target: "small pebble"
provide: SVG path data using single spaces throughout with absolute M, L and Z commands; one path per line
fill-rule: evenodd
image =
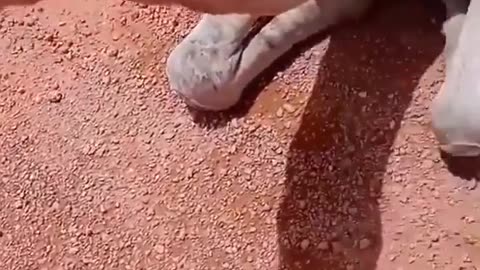
M 286 103 L 284 104 L 283 104 L 282 108 L 283 106 L 283 108 L 286 112 L 291 113 L 295 112 L 296 109 L 295 108 L 293 105 Z
M 364 238 L 359 241 L 359 246 L 360 250 L 363 250 L 368 248 L 371 246 L 371 242 L 369 239 L 365 238 Z
M 48 94 L 48 101 L 51 103 L 59 103 L 63 98 L 63 97 L 62 93 L 61 93 L 57 91 L 53 91 L 49 93 Z
M 328 242 L 324 241 L 322 241 L 318 246 L 319 249 L 324 251 L 327 250 L 328 250 L 329 246 Z
M 309 246 L 310 245 L 310 241 L 308 239 L 304 239 L 300 244 L 300 246 L 302 250 L 306 250 Z
M 119 52 L 117 49 L 110 49 L 107 51 L 107 55 L 110 57 L 117 57 Z

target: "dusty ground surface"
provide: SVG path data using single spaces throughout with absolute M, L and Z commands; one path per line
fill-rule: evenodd
M 117 1 L 72 1 L 49 0 L 33 7 L 3 10 L 0 19 L 0 83 L 0 262 L 4 270 L 133 269 L 262 269 L 480 269 L 480 193 L 473 182 L 452 175 L 439 155 L 429 128 L 428 108 L 443 76 L 442 37 L 439 31 L 442 15 L 441 7 L 414 0 L 379 8 L 363 23 L 338 28 L 325 40 L 319 37 L 293 52 L 263 78 L 268 84 L 258 96 L 254 90 L 235 112 L 220 116 L 193 114 L 169 91 L 163 69 L 167 54 L 197 21 L 198 16 L 181 8 L 143 7 Z

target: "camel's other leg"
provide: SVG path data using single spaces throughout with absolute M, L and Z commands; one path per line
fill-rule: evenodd
M 210 39 L 210 25 L 200 23 L 192 33 L 196 38 L 187 37 L 172 53 L 167 63 L 167 72 L 172 89 L 185 98 L 187 102 L 205 110 L 218 111 L 228 109 L 238 102 L 245 87 L 249 83 L 275 60 L 286 52 L 295 44 L 307 38 L 313 34 L 346 19 L 359 16 L 368 6 L 370 0 L 311 0 L 298 7 L 278 15 L 247 43 L 244 39 L 246 34 L 245 27 L 235 33 L 222 31 L 223 35 L 231 34 L 225 37 L 218 35 L 218 39 Z M 231 15 L 224 17 L 206 15 L 205 19 L 211 18 L 221 24 L 224 20 L 228 21 Z
M 432 104 L 432 124 L 433 130 L 440 144 L 440 148 L 444 151 L 455 156 L 480 156 L 480 81 L 479 77 L 480 71 L 480 28 L 480 1 L 471 1 L 466 15 L 458 14 L 448 19 L 444 26 L 444 31 L 447 41 L 445 54 L 446 60 L 446 70 L 445 81 L 439 93 Z

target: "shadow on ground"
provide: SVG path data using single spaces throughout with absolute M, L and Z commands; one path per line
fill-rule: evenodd
M 280 269 L 348 269 L 371 270 L 377 269 L 377 263 L 382 246 L 381 212 L 379 208 L 378 199 L 381 195 L 383 177 L 394 140 L 404 113 L 412 99 L 412 93 L 427 68 L 441 52 L 444 43 L 440 28 L 444 12 L 440 2 L 432 6 L 427 2 L 408 0 L 383 3 L 376 7 L 371 17 L 362 23 L 338 29 L 330 37 L 329 48 L 323 58 L 316 84 L 303 116 L 300 127 L 291 143 L 286 170 L 287 176 L 286 189 L 277 218 L 280 254 Z
M 444 152 L 441 152 L 441 157 L 450 173 L 455 176 L 460 177 L 461 179 L 469 181 L 472 180 L 479 182 L 480 180 L 480 157 L 455 157 L 448 154 Z

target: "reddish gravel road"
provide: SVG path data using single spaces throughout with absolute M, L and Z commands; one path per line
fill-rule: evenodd
M 167 54 L 198 20 L 198 16 L 181 8 L 140 7 L 127 2 L 90 0 L 78 1 L 48 0 L 32 7 L 16 7 L 1 11 L 0 24 L 0 207 L 0 265 L 4 270 L 143 269 L 187 270 L 240 269 L 371 270 L 480 269 L 480 194 L 475 181 L 452 176 L 439 156 L 429 125 L 428 107 L 443 78 L 442 37 L 438 29 L 442 19 L 442 6 L 410 0 L 377 9 L 367 21 L 339 28 L 324 41 L 319 37 L 282 60 L 283 65 L 265 75 L 264 81 L 271 81 L 255 100 L 253 96 L 234 113 L 220 116 L 192 114 L 168 89 L 164 69 Z

